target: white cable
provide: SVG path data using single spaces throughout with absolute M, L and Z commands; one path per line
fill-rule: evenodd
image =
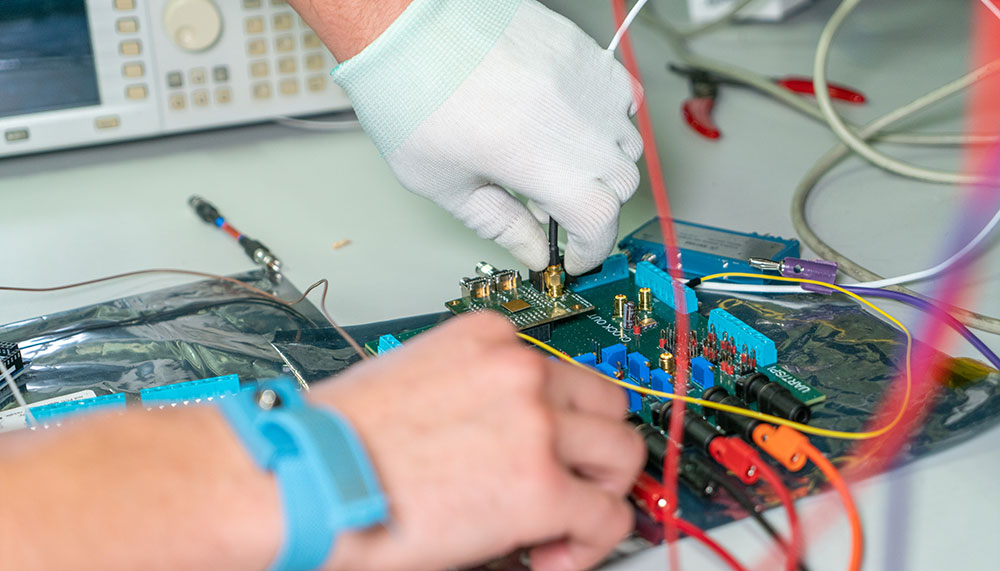
M 15 380 L 5 365 L 0 360 L 0 378 L 3 378 L 6 382 L 19 406 L 24 410 L 28 426 L 33 425 L 37 423 L 26 402 Z
M 1000 20 L 1000 9 L 990 0 L 981 0 L 982 4 L 983 4 Z
M 638 15 L 648 2 L 648 0 L 639 0 L 628 14 L 622 24 L 609 44 L 607 50 L 612 53 L 616 51 L 622 39 Z
M 936 183 L 965 185 L 974 184 L 981 181 L 975 176 L 924 168 L 891 157 L 875 149 L 851 130 L 839 116 L 833 106 L 826 77 L 827 66 L 832 43 L 837 32 L 849 14 L 859 5 L 862 0 L 843 0 L 828 22 L 821 34 L 814 60 L 814 88 L 816 100 L 831 129 L 850 148 L 873 164 L 885 170 L 907 177 Z
M 897 277 L 862 283 L 856 285 L 872 288 L 880 288 L 927 279 L 941 274 L 948 270 L 981 244 L 995 229 L 1000 223 L 1000 210 L 994 216 L 970 242 L 957 252 L 946 260 L 931 268 Z
M 284 116 L 274 118 L 273 121 L 277 124 L 292 128 L 313 131 L 328 131 L 339 132 L 356 130 L 361 128 L 360 122 L 354 117 L 349 119 L 325 121 L 313 120 L 307 120 Z

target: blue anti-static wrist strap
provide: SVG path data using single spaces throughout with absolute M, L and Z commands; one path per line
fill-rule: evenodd
M 309 407 L 290 381 L 282 379 L 265 384 L 256 391 L 248 391 L 236 397 L 221 400 L 220 408 L 259 466 L 273 472 L 277 481 L 286 522 L 282 547 L 271 569 L 283 571 L 315 569 L 325 562 L 338 534 L 343 530 L 365 528 L 386 521 L 387 506 L 371 465 L 360 442 L 347 422 L 332 411 Z M 280 404 L 265 411 L 258 403 L 258 397 L 265 391 L 273 391 Z

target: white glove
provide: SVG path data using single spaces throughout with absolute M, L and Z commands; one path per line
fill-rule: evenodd
M 548 263 L 547 235 L 540 225 L 550 214 L 569 234 L 564 267 L 569 274 L 582 273 L 600 264 L 610 253 L 617 237 L 619 209 L 637 189 L 640 177 L 635 163 L 642 154 L 642 140 L 629 118 L 637 108 L 634 83 L 625 68 L 576 25 L 533 0 L 414 0 L 404 13 L 368 47 L 333 71 L 333 79 L 350 94 L 361 122 L 404 187 L 441 205 L 483 238 L 493 239 L 533 270 L 542 270 Z M 534 203 L 535 216 L 511 191 Z

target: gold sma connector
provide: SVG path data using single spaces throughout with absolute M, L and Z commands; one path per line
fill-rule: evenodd
M 623 294 L 617 294 L 614 298 L 613 314 L 613 318 L 618 319 L 623 318 L 625 304 L 627 303 L 627 296 Z
M 552 298 L 558 298 L 564 296 L 564 288 L 562 278 L 562 269 L 561 265 L 548 266 L 544 271 L 543 278 L 543 288 L 545 293 Z
M 676 365 L 675 358 L 673 354 L 668 352 L 664 352 L 660 354 L 659 359 L 660 368 L 669 374 L 673 375 L 676 371 Z

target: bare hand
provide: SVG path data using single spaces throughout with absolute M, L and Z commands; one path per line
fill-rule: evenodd
M 588 568 L 599 562 L 632 527 L 632 513 L 624 498 L 645 460 L 645 449 L 639 437 L 622 421 L 626 408 L 624 391 L 576 368 L 548 359 L 516 338 L 511 324 L 496 314 L 459 317 L 386 356 L 358 366 L 338 380 L 313 388 L 313 398 L 340 411 L 352 422 L 368 450 L 390 502 L 391 520 L 389 527 L 341 535 L 327 566 L 337 569 L 419 570 L 472 565 L 529 545 L 534 569 L 553 571 Z

